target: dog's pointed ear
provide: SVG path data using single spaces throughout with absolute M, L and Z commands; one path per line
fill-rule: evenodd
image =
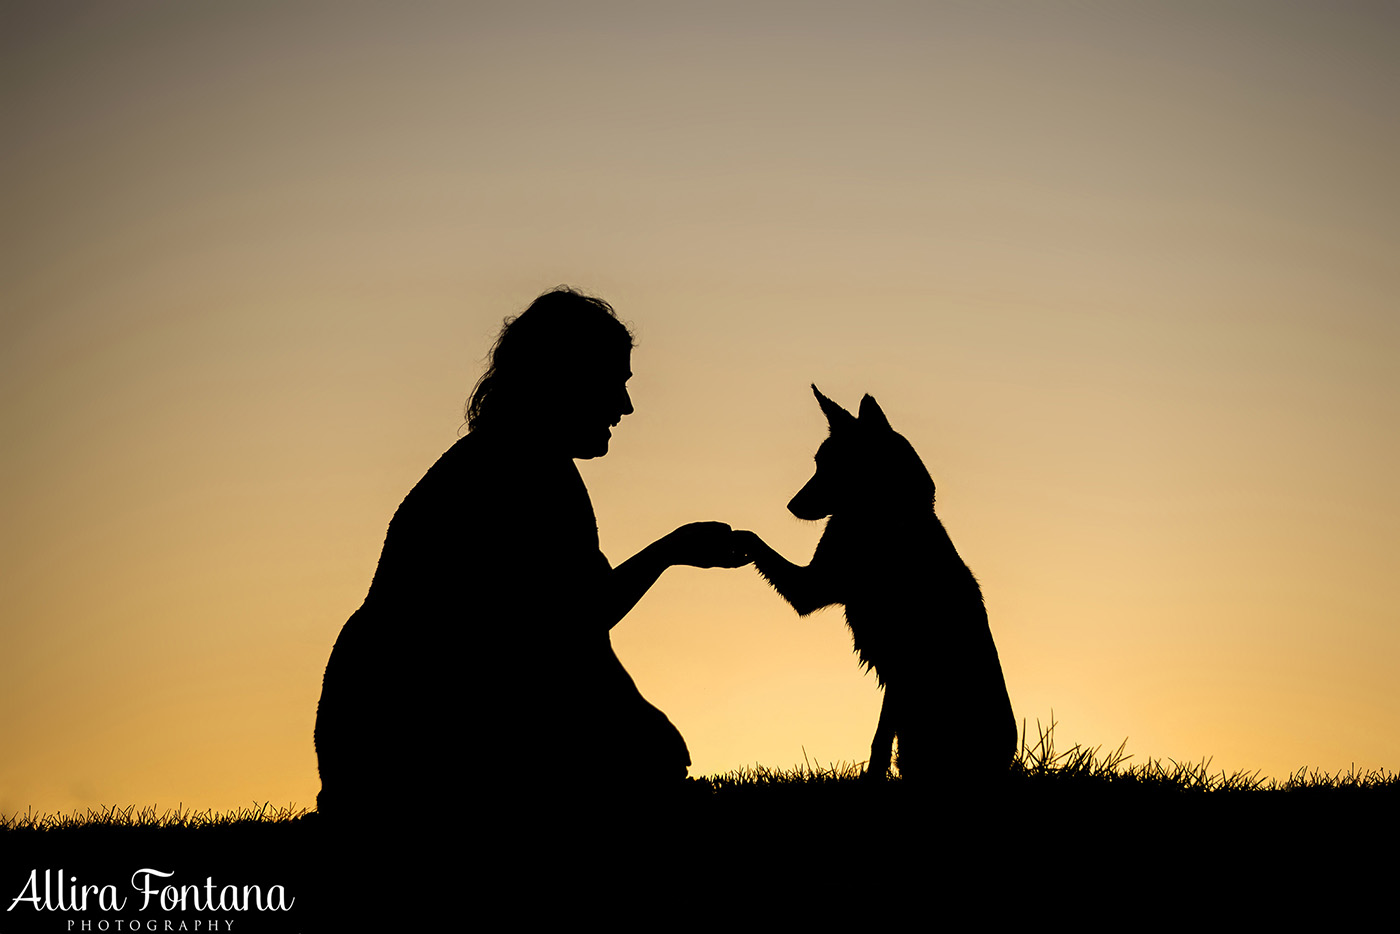
M 862 399 L 858 411 L 859 421 L 867 427 L 873 427 L 877 429 L 892 430 L 887 418 L 872 395 L 866 394 Z
M 830 430 L 835 431 L 839 427 L 843 428 L 854 427 L 856 420 L 849 412 L 825 396 L 812 384 L 812 389 L 821 409 L 828 419 Z

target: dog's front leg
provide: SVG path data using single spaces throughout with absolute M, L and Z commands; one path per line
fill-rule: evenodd
M 744 531 L 733 533 L 741 537 L 743 547 L 759 572 L 800 615 L 807 615 L 820 608 L 841 602 L 836 585 L 829 574 L 823 574 L 820 568 L 813 565 L 799 566 L 785 559 L 753 533 Z

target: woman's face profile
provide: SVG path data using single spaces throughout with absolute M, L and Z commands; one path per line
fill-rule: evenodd
M 572 458 L 586 459 L 603 456 L 608 453 L 612 427 L 634 410 L 626 385 L 631 376 L 630 349 L 621 353 L 613 352 L 579 367 L 572 378 L 562 381 L 557 401 L 560 418 L 559 426 L 568 455 Z

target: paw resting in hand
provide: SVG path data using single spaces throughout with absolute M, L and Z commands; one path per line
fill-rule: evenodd
M 745 530 L 735 530 L 732 535 L 736 552 L 742 555 L 744 559 L 742 563 L 746 563 L 754 561 L 767 553 L 771 550 L 763 540 L 753 532 Z
M 699 522 L 680 527 L 669 536 L 675 563 L 705 568 L 716 567 L 735 568 L 747 564 L 750 560 L 737 535 L 728 524 L 717 522 Z

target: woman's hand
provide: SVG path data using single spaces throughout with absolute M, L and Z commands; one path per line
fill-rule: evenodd
M 751 559 L 745 546 L 748 541 L 742 537 L 753 533 L 734 532 L 729 525 L 721 522 L 698 522 L 679 527 L 663 539 L 666 547 L 670 563 L 706 568 L 716 567 L 735 568 L 748 564 Z

